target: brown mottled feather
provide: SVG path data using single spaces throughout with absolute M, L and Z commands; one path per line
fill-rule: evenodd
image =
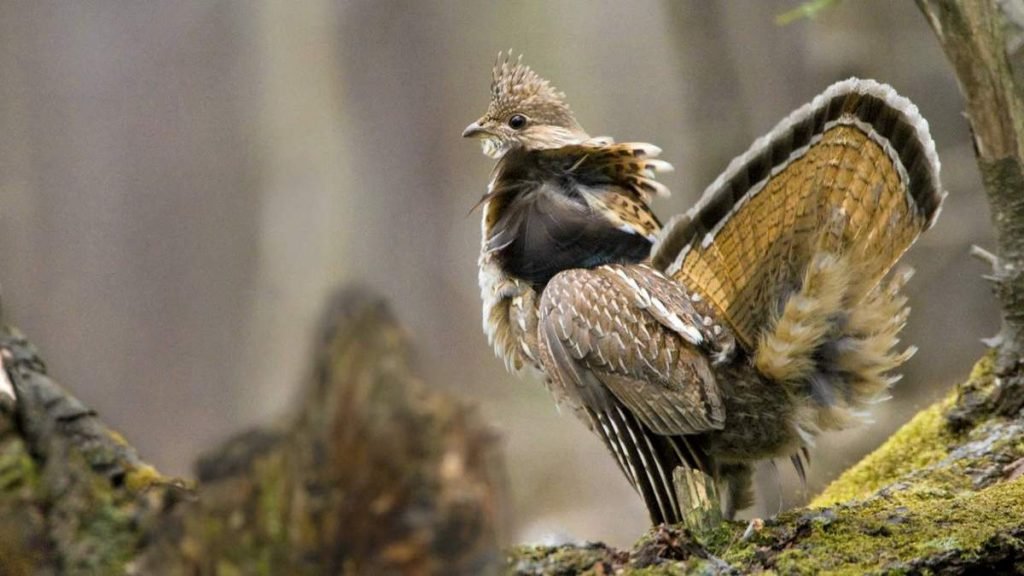
M 683 292 L 670 302 L 652 290 L 641 288 L 636 280 L 651 275 L 646 284 L 658 286 L 664 292 L 683 289 L 649 268 L 642 266 L 604 266 L 591 270 L 570 270 L 555 276 L 542 295 L 539 314 L 541 358 L 545 371 L 565 397 L 579 399 L 590 407 L 601 408 L 606 399 L 592 388 L 608 390 L 656 434 L 691 434 L 720 428 L 726 416 L 706 352 L 723 346 L 730 336 L 703 321 Z
M 662 227 L 648 205 L 653 196 L 666 196 L 670 193 L 665 186 L 655 180 L 657 173 L 672 171 L 672 165 L 655 157 L 662 151 L 653 145 L 642 143 L 610 143 L 605 139 L 591 139 L 579 145 L 572 145 L 535 152 L 537 165 L 550 173 L 570 177 L 582 184 L 581 192 L 592 207 L 618 226 L 630 229 L 643 236 L 653 239 Z

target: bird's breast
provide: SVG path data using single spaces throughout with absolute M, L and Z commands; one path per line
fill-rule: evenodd
M 647 237 L 608 219 L 603 212 L 592 208 L 587 202 L 560 183 L 541 183 L 503 205 L 500 214 L 492 216 L 493 225 L 485 233 L 485 249 L 494 253 L 495 260 L 508 276 L 523 280 L 539 291 L 558 273 L 570 269 L 587 269 L 606 264 L 641 262 L 650 256 L 651 242 Z

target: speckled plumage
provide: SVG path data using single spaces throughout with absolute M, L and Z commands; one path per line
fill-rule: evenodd
M 899 290 L 908 275 L 880 282 L 900 256 L 935 219 L 942 199 L 935 148 L 915 107 L 886 86 L 858 79 L 839 83 L 789 117 L 730 166 L 692 210 L 662 227 L 648 205 L 652 196 L 669 193 L 654 177 L 671 166 L 656 158 L 661 150 L 650 144 L 615 144 L 608 138 L 592 138 L 580 127 L 561 94 L 518 60 L 500 59 L 493 76 L 491 107 L 464 135 L 480 137 L 488 154 L 498 159 L 483 205 L 480 277 L 485 333 L 510 370 L 539 370 L 557 401 L 568 406 L 602 440 L 643 499 L 654 523 L 682 520 L 671 472 L 679 465 L 701 469 L 722 483 L 727 514 L 750 503 L 751 464 L 760 459 L 791 456 L 802 476 L 806 450 L 820 431 L 848 427 L 862 418 L 868 405 L 884 395 L 893 379 L 890 375 L 913 351 L 895 349 L 907 312 Z

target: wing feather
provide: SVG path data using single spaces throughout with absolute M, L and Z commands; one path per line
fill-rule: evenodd
M 719 328 L 717 337 L 713 325 L 702 321 L 692 302 L 676 284 L 677 295 L 670 292 L 673 282 L 648 267 L 636 265 L 616 265 L 587 270 L 570 270 L 557 275 L 546 288 L 542 297 L 539 320 L 542 362 L 557 394 L 596 410 L 608 409 L 608 391 L 654 433 L 665 435 L 692 434 L 721 428 L 725 419 L 724 407 L 707 355 L 719 351 L 730 336 Z

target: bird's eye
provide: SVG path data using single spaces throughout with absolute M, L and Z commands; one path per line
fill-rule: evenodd
M 511 128 L 518 130 L 524 127 L 527 123 L 527 119 L 524 115 L 520 114 L 515 114 L 509 118 L 508 123 Z

